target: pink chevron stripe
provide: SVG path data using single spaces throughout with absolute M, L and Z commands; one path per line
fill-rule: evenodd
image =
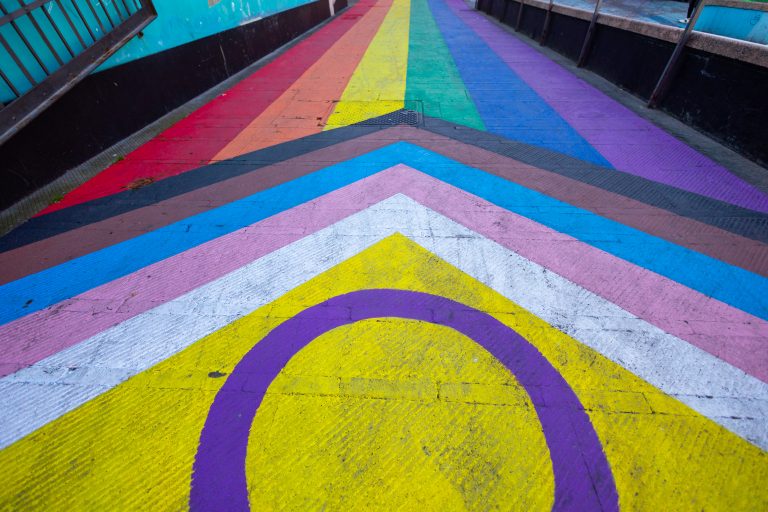
M 0 327 L 0 342 L 4 347 L 0 376 L 9 374 L 88 338 L 110 327 L 177 297 L 239 268 L 252 261 L 345 218 L 399 192 L 618 305 L 638 317 L 708 352 L 768 383 L 768 370 L 759 363 L 768 357 L 768 347 L 759 341 L 768 337 L 768 323 L 665 278 L 528 219 L 503 209 L 404 165 L 398 165 L 319 198 L 184 252 L 46 309 Z

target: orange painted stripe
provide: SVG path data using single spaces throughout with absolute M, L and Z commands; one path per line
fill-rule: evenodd
M 341 97 L 351 77 L 392 6 L 393 0 L 362 0 L 375 3 L 371 9 L 286 91 L 215 156 L 213 160 L 227 159 L 249 152 L 321 132 L 336 103 Z

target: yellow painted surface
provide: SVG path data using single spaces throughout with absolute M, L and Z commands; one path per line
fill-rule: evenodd
M 408 59 L 410 16 L 410 0 L 394 0 L 393 5 L 350 80 L 340 100 L 336 105 L 326 124 L 325 130 L 356 123 L 404 108 Z
M 296 356 L 272 386 L 257 415 L 252 428 L 247 463 L 253 510 L 277 509 L 285 505 L 294 510 L 328 510 L 392 509 L 473 510 L 514 507 L 523 510 L 548 510 L 552 506 L 553 480 L 546 444 L 531 403 L 506 369 L 480 346 L 449 328 L 414 321 L 388 319 L 364 321 L 334 330 L 318 338 Z M 445 401 L 438 393 L 447 382 L 460 386 L 462 382 L 480 382 L 509 388 L 518 400 L 516 406 L 501 407 L 474 402 L 472 395 L 464 395 L 461 401 Z M 306 393 L 306 386 L 294 387 L 295 379 L 327 381 L 325 376 L 333 376 L 336 389 L 317 386 L 318 393 Z
M 764 452 L 701 416 L 397 234 L 204 339 L 171 358 L 43 428 L 0 453 L 0 504 L 6 509 L 164 509 L 177 510 L 186 507 L 192 465 L 200 431 L 212 399 L 225 379 L 208 377 L 210 371 L 229 372 L 252 345 L 283 320 L 327 298 L 358 289 L 389 287 L 436 293 L 490 313 L 536 345 L 571 384 L 590 415 L 611 463 L 623 508 L 627 510 L 765 510 L 768 506 L 768 460 Z M 499 503 L 519 509 L 547 509 L 552 499 L 551 467 L 531 405 L 512 377 L 482 349 L 448 329 L 410 321 L 365 321 L 324 334 L 299 353 L 274 382 L 253 422 L 246 468 L 254 509 L 387 509 L 423 507 L 427 509 L 487 509 Z

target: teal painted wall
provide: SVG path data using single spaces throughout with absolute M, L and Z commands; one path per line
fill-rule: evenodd
M 208 36 L 252 22 L 271 15 L 309 3 L 314 0 L 152 0 L 158 15 L 143 32 L 142 37 L 135 37 L 102 65 L 97 71 L 128 62 Z M 42 81 L 47 74 L 28 50 L 11 25 L 0 28 L 0 33 L 4 36 L 35 80 Z M 50 72 L 61 66 L 28 18 L 24 17 L 16 21 L 19 28 L 39 54 L 41 62 Z M 77 5 L 86 17 L 96 39 L 104 36 L 84 0 L 61 0 L 61 4 L 82 33 L 87 34 L 73 6 Z M 32 86 L 4 48 L 0 44 L 0 67 L 20 92 L 28 91 Z M 57 2 L 53 2 L 46 7 L 50 15 L 75 53 L 79 54 L 84 48 L 68 24 Z M 72 58 L 46 17 L 37 9 L 32 15 L 64 62 Z M 106 20 L 101 13 L 101 3 L 117 21 L 116 4 L 122 10 L 126 4 L 135 12 L 135 5 L 129 0 L 124 3 L 120 0 L 91 0 L 102 17 L 101 21 L 107 26 Z M 7 102 L 15 97 L 10 88 L 0 79 L 0 102 Z M 0 0 L 6 11 L 11 12 L 19 8 L 19 0 Z M 86 45 L 93 41 L 85 35 Z M 33 0 L 23 0 L 25 4 Z
M 696 24 L 695 30 L 761 44 L 768 44 L 768 12 L 756 10 L 716 6 L 704 6 Z
M 309 3 L 314 0 L 152 0 L 159 17 L 145 29 L 143 38 L 135 38 L 108 60 L 102 67 L 104 69 L 171 48 L 245 24 L 267 16 Z

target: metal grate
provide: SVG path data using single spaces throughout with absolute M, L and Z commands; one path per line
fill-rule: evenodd
M 148 24 L 156 15 L 150 0 L 25 0 L 0 0 L 0 145 L 89 73 Z
M 390 126 L 403 125 L 417 126 L 421 124 L 421 114 L 417 111 L 405 109 L 402 109 L 397 111 L 375 118 L 365 120 L 357 124 L 361 125 Z

